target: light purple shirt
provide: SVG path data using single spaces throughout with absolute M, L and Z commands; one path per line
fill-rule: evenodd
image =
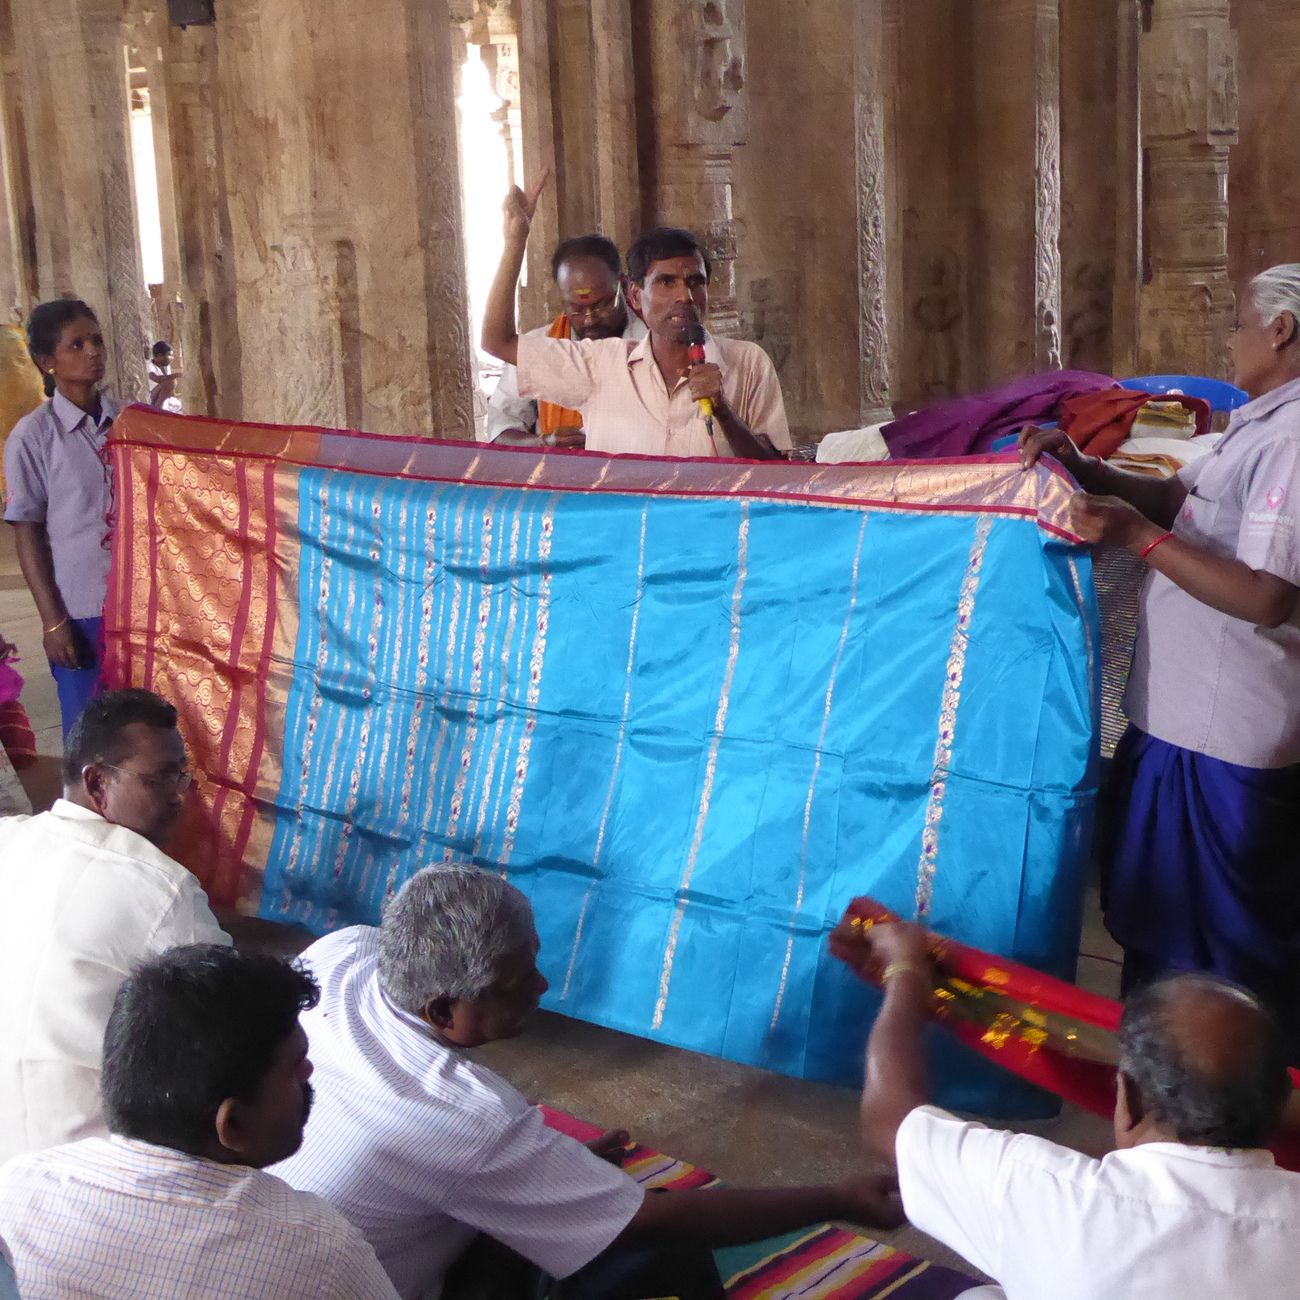
M 1231 763 L 1256 768 L 1276 768 L 1300 763 L 1300 609 L 1278 628 L 1265 628 L 1211 609 L 1153 570 L 1144 587 L 1138 635 L 1125 703 L 1127 714 L 1138 728 L 1166 742 Z M 1190 489 L 1172 531 L 1187 542 L 1300 586 L 1300 379 L 1268 392 L 1233 413 L 1226 432 L 1213 452 L 1185 466 L 1178 477 Z
M 4 446 L 4 470 L 9 494 L 4 517 L 9 522 L 44 523 L 49 537 L 55 581 L 70 617 L 77 619 L 100 617 L 106 594 L 110 554 L 105 543 L 111 502 L 111 471 L 101 455 L 108 429 L 123 404 L 103 394 L 98 422 L 59 393 L 16 423 Z

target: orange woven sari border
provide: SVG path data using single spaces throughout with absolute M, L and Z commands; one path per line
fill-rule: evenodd
M 866 464 L 814 465 L 722 459 L 672 459 L 478 444 L 472 441 L 407 438 L 313 428 L 231 423 L 169 414 L 133 405 L 113 424 L 111 445 L 263 459 L 281 464 L 498 488 L 532 489 L 553 492 L 606 492 L 674 497 L 727 497 L 890 512 L 1021 517 L 1065 541 L 1081 543 L 1069 524 L 1069 500 L 1078 489 L 1058 465 L 1043 462 L 1023 472 L 1014 453 L 939 461 L 894 461 Z
M 273 561 L 283 522 L 277 516 L 274 463 L 261 459 L 210 456 L 122 441 L 113 444 L 118 524 L 115 531 L 104 627 L 104 677 L 108 685 L 150 688 L 174 704 L 197 779 L 175 851 L 222 906 L 255 905 L 255 898 L 240 898 L 241 882 L 250 880 L 255 894 L 265 853 L 248 861 L 260 825 L 259 794 L 278 785 L 278 777 L 264 765 L 269 738 L 281 735 L 287 692 L 276 702 L 277 679 L 270 671 L 282 582 Z

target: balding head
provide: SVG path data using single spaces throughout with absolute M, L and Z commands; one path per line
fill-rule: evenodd
M 1166 978 L 1132 994 L 1125 1005 L 1120 1031 L 1121 1061 L 1130 1132 L 1144 1125 L 1152 1137 L 1159 1135 L 1187 1144 L 1247 1149 L 1264 1145 L 1275 1131 L 1291 1089 L 1285 1040 L 1274 1017 L 1246 990 L 1208 975 L 1189 974 Z M 1117 1139 L 1121 1122 L 1117 1112 Z

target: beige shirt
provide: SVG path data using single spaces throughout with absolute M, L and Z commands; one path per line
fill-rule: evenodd
M 143 837 L 69 801 L 58 800 L 50 811 L 33 817 L 0 818 L 0 1082 L 0 1160 L 103 1132 L 99 1093 L 103 1035 L 118 987 L 135 963 L 180 944 L 231 942 L 210 911 L 207 898 L 194 876 Z
M 518 392 L 583 412 L 587 450 L 618 454 L 685 457 L 731 456 L 735 454 L 715 420 L 715 437 L 710 439 L 706 423 L 684 377 L 670 391 L 652 355 L 649 336 L 637 343 L 626 339 L 563 340 L 527 335 L 518 339 Z M 730 407 L 754 433 L 764 435 L 779 449 L 790 449 L 791 441 L 779 382 L 769 357 L 754 343 L 709 336 L 705 348 L 706 360 L 721 367 L 723 392 Z

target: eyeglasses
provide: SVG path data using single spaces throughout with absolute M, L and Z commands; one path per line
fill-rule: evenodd
M 109 763 L 100 763 L 99 765 L 134 777 L 142 783 L 156 789 L 183 792 L 191 786 L 195 774 L 188 768 L 172 774 L 162 775 L 149 775 Z
M 591 317 L 596 317 L 614 311 L 622 306 L 622 292 L 621 287 L 613 297 L 591 302 L 579 304 L 571 304 L 566 307 L 565 314 L 572 320 L 580 320 Z

